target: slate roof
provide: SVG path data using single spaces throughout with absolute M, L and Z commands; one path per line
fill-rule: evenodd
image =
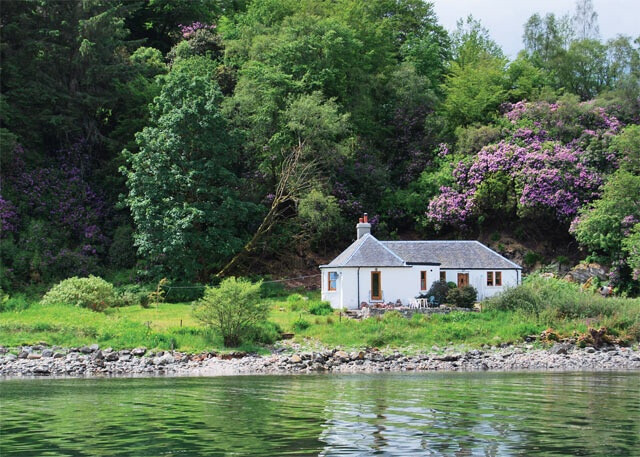
M 369 233 L 353 243 L 325 267 L 400 267 L 415 264 L 424 264 L 439 265 L 443 269 L 522 269 L 519 265 L 514 263 L 477 241 L 379 241 Z
M 374 267 L 398 267 L 407 266 L 403 259 L 402 259 L 370 234 L 366 234 L 353 243 L 331 262 L 326 266 L 331 267 L 363 267 L 367 266 Z
M 519 265 L 515 264 L 478 241 L 473 240 L 467 241 L 383 241 L 382 244 L 387 247 L 410 264 L 439 263 L 441 269 L 522 269 Z

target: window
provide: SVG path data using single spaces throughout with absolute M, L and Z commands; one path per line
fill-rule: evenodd
M 446 272 L 444 271 L 440 271 L 440 281 L 446 281 Z
M 458 283 L 458 287 L 461 288 L 469 285 L 469 274 L 467 273 L 458 273 L 457 277 Z
M 328 290 L 331 291 L 335 291 L 337 287 L 338 272 L 328 272 Z
M 381 277 L 381 272 L 377 271 L 371 271 L 371 300 L 382 300 Z
M 427 271 L 421 271 L 420 274 L 420 290 L 425 291 L 423 290 L 427 290 Z
M 502 279 L 501 272 L 499 271 L 488 271 L 487 274 L 487 286 L 502 286 Z

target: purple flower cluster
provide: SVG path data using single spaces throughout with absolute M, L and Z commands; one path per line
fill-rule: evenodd
M 188 39 L 199 30 L 207 30 L 215 29 L 217 25 L 212 25 L 204 24 L 197 21 L 190 24 L 191 25 L 186 25 L 178 24 L 178 26 L 183 37 L 183 38 Z
M 510 194 L 516 196 L 518 214 L 523 214 L 536 209 L 550 210 L 560 222 L 571 221 L 582 206 L 597 197 L 602 183 L 601 162 L 608 162 L 612 168 L 617 167 L 617 160 L 603 147 L 595 147 L 587 151 L 582 148 L 583 143 L 575 138 L 565 144 L 556 137 L 554 130 L 562 120 L 549 121 L 559 110 L 559 104 L 519 102 L 511 106 L 505 117 L 511 124 L 512 134 L 498 143 L 486 146 L 470 161 L 460 161 L 452 172 L 456 184 L 452 187 L 443 187 L 440 194 L 429 203 L 427 215 L 439 228 L 444 225 L 463 226 L 473 217 L 480 215 L 481 207 L 491 206 L 493 202 L 481 202 L 483 185 L 493 178 L 501 178 L 501 182 L 509 182 Z M 596 130 L 587 130 L 586 135 L 602 138 L 605 134 L 613 134 L 621 129 L 619 121 L 599 108 L 586 105 L 579 108 L 587 110 L 589 124 Z
M 0 238 L 4 237 L 8 233 L 14 232 L 17 230 L 18 222 L 18 215 L 17 210 L 15 206 L 11 201 L 4 199 L 0 194 Z

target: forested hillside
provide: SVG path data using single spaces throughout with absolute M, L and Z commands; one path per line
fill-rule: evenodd
M 640 288 L 640 37 L 619 36 L 606 41 L 601 38 L 591 0 L 581 0 L 562 18 L 542 11 L 523 24 L 524 49 L 510 61 L 480 22 L 471 17 L 462 20 L 450 34 L 439 23 L 431 4 L 418 0 L 235 0 L 55 1 L 4 1 L 1 8 L 0 189 L 0 289 L 13 290 L 52 283 L 66 277 L 129 270 L 137 281 L 210 282 L 216 274 L 258 275 L 271 273 L 265 265 L 286 264 L 293 257 L 326 258 L 352 241 L 357 217 L 368 211 L 378 238 L 483 238 L 505 253 L 507 241 L 528 247 L 527 261 L 574 263 L 585 258 L 606 264 L 616 290 L 636 295 Z

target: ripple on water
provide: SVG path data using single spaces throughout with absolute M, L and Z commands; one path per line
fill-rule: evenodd
M 13 380 L 0 382 L 0 456 L 60 455 L 80 456 L 179 455 L 422 455 L 469 456 L 634 455 L 640 447 L 640 378 L 637 373 L 452 373 L 182 378 L 70 379 Z

